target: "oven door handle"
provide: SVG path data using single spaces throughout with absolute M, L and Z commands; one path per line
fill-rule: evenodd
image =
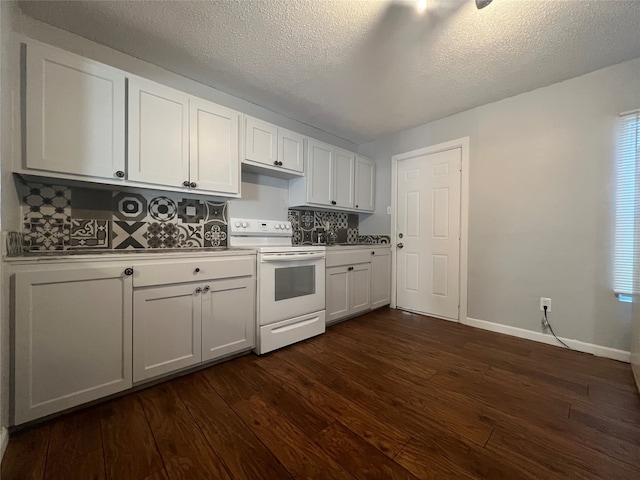
M 262 262 L 287 262 L 302 261 L 318 259 L 325 258 L 325 253 L 310 253 L 308 254 L 300 253 L 297 254 L 264 254 L 260 257 Z

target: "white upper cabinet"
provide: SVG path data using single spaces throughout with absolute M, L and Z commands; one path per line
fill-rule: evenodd
M 304 136 L 299 134 L 282 128 L 278 128 L 278 159 L 281 163 L 280 167 L 290 170 L 303 173 L 304 169 Z
M 189 96 L 181 92 L 150 81 L 135 77 L 129 79 L 128 179 L 141 182 L 173 187 L 188 186 L 190 182 L 189 177 Z
M 306 175 L 307 192 L 306 201 L 310 203 L 322 205 L 335 205 L 333 197 L 334 185 L 334 170 L 335 166 L 334 157 L 334 148 L 330 145 L 309 139 L 308 144 L 307 170 Z
M 267 165 L 271 166 L 275 166 L 278 159 L 277 149 L 278 133 L 278 128 L 274 125 L 251 117 L 245 116 L 245 159 Z
M 328 144 L 311 139 L 307 139 L 306 156 L 306 177 L 302 179 L 291 179 L 289 183 L 289 202 L 291 207 L 304 206 L 326 207 L 330 209 L 349 210 L 365 210 L 356 207 L 355 197 L 356 185 L 356 154 Z
M 304 168 L 304 136 L 269 123 L 245 115 L 245 158 L 243 165 L 246 170 L 264 174 L 289 178 L 302 175 Z
M 362 211 L 374 211 L 375 203 L 374 204 L 375 192 L 375 163 L 370 159 L 358 155 L 356 158 L 355 179 L 355 209 Z
M 228 197 L 238 197 L 240 190 L 240 156 L 239 152 L 240 130 L 240 113 L 147 80 L 138 78 L 129 78 L 129 110 L 128 179 L 149 184 L 186 189 L 195 192 L 216 194 Z
M 231 195 L 239 195 L 240 170 L 239 133 L 240 125 L 240 113 L 203 100 L 191 97 L 190 102 L 190 130 L 191 134 L 190 151 L 190 187 L 196 189 Z
M 26 54 L 26 113 L 25 118 L 26 142 L 25 163 L 16 169 L 51 176 L 92 177 L 117 180 L 124 177 L 125 165 L 125 75 L 122 71 L 52 47 L 30 44 Z
M 334 154 L 334 191 L 333 198 L 336 203 L 337 207 L 351 209 L 354 207 L 354 189 L 355 161 L 356 155 L 348 151 L 336 148 Z

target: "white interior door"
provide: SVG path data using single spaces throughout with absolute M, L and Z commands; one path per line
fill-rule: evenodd
M 398 161 L 397 174 L 396 289 L 396 305 L 400 308 L 455 320 L 459 317 L 459 293 L 461 185 L 461 148 L 455 148 L 436 153 L 426 154 Z

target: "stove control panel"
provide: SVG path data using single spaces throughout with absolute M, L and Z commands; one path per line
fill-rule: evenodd
M 292 236 L 292 231 L 291 222 L 287 221 L 261 220 L 255 219 L 229 218 L 229 234 L 235 236 L 262 236 L 260 237 Z

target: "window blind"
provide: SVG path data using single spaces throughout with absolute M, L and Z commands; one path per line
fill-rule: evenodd
M 614 254 L 614 291 L 619 294 L 630 295 L 639 291 L 640 280 L 634 276 L 634 263 L 635 245 L 640 239 L 640 202 L 638 175 L 640 168 L 640 110 L 621 115 L 617 144 L 616 197 L 616 208 Z M 638 224 L 636 227 L 636 217 L 638 217 Z

